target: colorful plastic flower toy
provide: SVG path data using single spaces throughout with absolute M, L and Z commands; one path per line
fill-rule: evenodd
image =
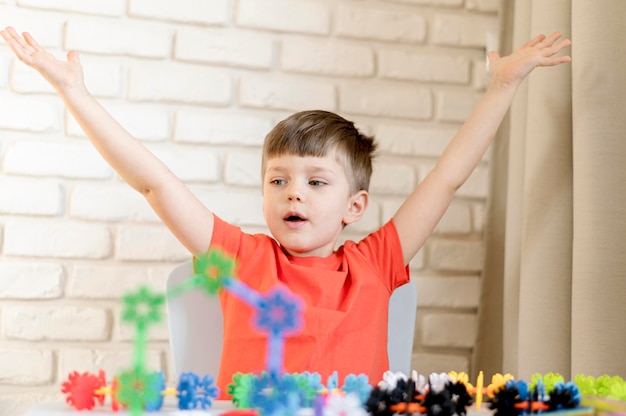
M 556 384 L 565 382 L 564 378 L 561 374 L 549 372 L 543 375 L 536 373 L 531 376 L 531 379 L 529 384 L 529 388 L 533 389 L 538 380 L 541 380 L 545 387 L 547 393 L 551 392 Z
M 474 387 L 469 381 L 469 376 L 466 372 L 462 372 L 451 371 L 447 373 L 450 378 L 454 381 L 463 383 L 468 389 L 469 390 L 473 389 Z
M 144 409 L 157 410 L 161 407 L 163 399 L 161 393 L 164 388 L 163 378 L 157 373 L 148 373 L 141 371 L 132 370 L 123 373 L 118 377 L 119 385 L 115 397 L 118 402 L 129 409 L 133 415 L 140 414 Z
M 491 399 L 493 397 L 494 393 L 505 385 L 508 380 L 515 379 L 512 375 L 508 373 L 503 375 L 499 373 L 497 373 L 492 376 L 491 383 L 487 387 L 487 393 Z
M 357 395 L 349 394 L 339 394 L 335 393 L 330 395 L 325 402 L 324 416 L 341 416 L 345 415 L 358 416 L 367 416 L 367 412 L 363 406 Z
M 599 395 L 603 397 L 621 400 L 626 400 L 626 395 L 621 394 L 624 390 L 625 381 L 619 376 L 614 376 L 605 375 L 597 377 L 596 382 L 596 387 Z
M 279 377 L 267 372 L 263 372 L 259 377 L 254 380 L 251 403 L 254 408 L 259 409 L 261 414 L 265 415 L 282 414 L 290 414 L 289 412 L 285 413 L 286 410 L 300 404 L 298 398 L 297 384 L 292 377 Z
M 178 388 L 179 408 L 185 410 L 195 409 L 199 407 L 206 409 L 211 407 L 213 400 L 219 396 L 219 389 L 214 383 L 214 379 L 207 375 L 200 377 L 196 374 L 191 372 L 185 372 L 180 376 Z
M 546 410 L 555 410 L 570 409 L 578 407 L 581 402 L 581 397 L 580 390 L 572 381 L 565 383 L 559 382 L 555 384 L 549 394 L 547 405 L 550 407 Z
M 357 375 L 351 374 L 345 377 L 344 384 L 341 389 L 341 390 L 347 394 L 353 394 L 359 399 L 361 403 L 365 403 L 373 387 L 369 384 L 368 376 L 363 374 Z
M 327 391 L 331 392 L 332 391 L 337 390 L 339 386 L 338 379 L 338 375 L 337 371 L 335 371 L 328 377 L 327 384 Z
M 125 295 L 122 299 L 124 306 L 122 313 L 122 320 L 135 326 L 133 369 L 119 376 L 119 388 L 117 392 L 116 400 L 128 407 L 134 416 L 139 415 L 146 406 L 154 406 L 155 401 L 161 398 L 160 394 L 161 390 L 155 387 L 157 382 L 151 378 L 156 377 L 146 372 L 146 360 L 145 355 L 147 343 L 147 332 L 150 325 L 158 323 L 162 320 L 162 310 L 165 299 L 164 295 L 151 292 L 147 287 L 143 286 L 136 292 Z
M 96 394 L 96 391 L 106 385 L 105 374 L 101 370 L 98 375 L 91 374 L 86 372 L 84 373 L 73 372 L 68 375 L 68 380 L 62 383 L 61 390 L 66 395 L 66 402 L 72 406 L 77 410 L 89 410 L 93 408 L 97 402 L 102 405 L 104 401 L 104 396 Z
M 250 392 L 253 387 L 254 374 L 237 373 L 233 375 L 232 382 L 228 386 L 228 393 L 232 398 L 233 404 L 238 408 L 251 408 L 250 397 L 251 397 Z
M 220 250 L 212 249 L 203 255 L 197 256 L 194 260 L 194 267 L 197 273 L 192 280 L 206 291 L 209 295 L 215 295 L 221 289 L 227 281 L 234 278 L 236 269 L 236 264 L 233 258 L 227 255 Z
M 303 403 L 303 407 L 311 407 L 319 391 L 324 387 L 321 382 L 321 375 L 316 372 L 312 373 L 308 372 L 304 372 L 299 374 L 294 374 L 297 378 L 297 382 L 299 389 L 302 394 Z
M 145 352 L 147 340 L 147 332 L 150 325 L 159 323 L 162 319 L 162 310 L 165 299 L 163 295 L 151 292 L 149 288 L 142 286 L 135 292 L 125 295 L 122 299 L 124 305 L 121 316 L 122 320 L 127 323 L 135 326 L 134 353 L 134 370 L 140 373 L 144 371 L 145 356 Z
M 588 396 L 594 396 L 598 393 L 596 388 L 595 381 L 595 377 L 591 376 L 588 376 L 581 374 L 575 376 L 574 381 L 580 389 L 582 394 Z
M 379 380 L 378 386 L 385 390 L 391 390 L 395 389 L 399 380 L 407 381 L 407 377 L 404 373 L 398 372 L 395 373 L 389 370 L 383 374 L 381 382 Z
M 234 259 L 218 249 L 211 249 L 206 253 L 197 255 L 193 260 L 194 275 L 174 287 L 169 289 L 167 295 L 170 297 L 177 296 L 190 290 L 201 289 L 209 296 L 213 296 L 220 292 L 230 280 L 235 280 L 236 272 L 236 264 Z
M 260 301 L 257 306 L 256 325 L 257 327 L 268 334 L 267 371 L 275 377 L 283 374 L 283 361 L 285 336 L 299 329 L 301 325 L 301 304 L 297 299 L 284 289 L 278 287 L 269 291 Z
M 299 329 L 301 324 L 301 305 L 299 301 L 286 290 L 278 287 L 269 291 L 262 299 L 260 303 L 257 307 L 256 327 L 264 331 L 273 334 L 286 335 Z
M 122 299 L 124 306 L 121 317 L 123 321 L 134 325 L 141 330 L 146 330 L 150 324 L 157 323 L 162 320 L 162 309 L 165 299 L 163 295 L 151 292 L 149 288 L 142 286 L 137 292 L 126 294 Z

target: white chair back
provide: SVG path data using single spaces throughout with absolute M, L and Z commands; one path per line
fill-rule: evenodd
M 191 290 L 167 299 L 168 322 L 170 334 L 170 346 L 176 379 L 184 372 L 190 371 L 202 375 L 209 374 L 216 377 L 218 373 L 222 347 L 222 339 L 223 327 L 221 307 L 217 297 L 211 297 L 199 290 Z M 166 286 L 168 291 L 186 279 L 194 275 L 192 262 L 188 261 L 175 267 L 169 275 Z

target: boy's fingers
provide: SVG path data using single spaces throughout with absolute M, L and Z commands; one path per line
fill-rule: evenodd
M 1 31 L 0 32 L 0 33 L 5 41 L 8 43 L 10 42 L 13 36 L 12 36 L 10 31 L 10 27 L 8 27 Z
M 545 57 L 552 57 L 571 44 L 571 41 L 568 39 L 564 39 L 556 44 L 552 45 L 543 49 L 542 55 Z
M 80 59 L 79 55 L 77 51 L 72 50 L 67 53 L 67 57 L 68 61 L 75 63 L 80 63 Z
M 11 47 L 12 45 L 15 51 L 18 48 L 22 49 L 22 50 L 28 47 L 28 46 L 22 37 L 16 32 L 14 28 L 10 27 L 7 27 L 6 30 L 8 37 L 4 37 L 10 45 Z
M 6 33 L 8 33 L 9 37 L 14 40 L 18 42 L 22 41 L 21 37 L 19 35 L 13 27 L 10 26 L 6 28 Z
M 42 49 L 36 40 L 28 32 L 24 32 L 23 35 L 23 36 L 27 43 L 37 51 L 41 51 Z
M 535 46 L 537 45 L 545 39 L 545 35 L 541 34 L 539 34 L 522 46 L 523 47 L 531 46 Z
M 571 40 L 569 39 L 565 39 L 561 41 L 554 47 L 558 50 L 559 51 L 571 45 Z

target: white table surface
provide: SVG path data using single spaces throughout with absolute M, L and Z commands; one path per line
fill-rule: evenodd
M 91 410 L 86 410 L 78 411 L 66 403 L 62 402 L 56 402 L 40 403 L 30 408 L 23 416 L 108 416 L 112 415 L 125 416 L 129 416 L 131 413 L 127 411 L 121 411 L 113 412 L 108 401 L 103 405 L 97 405 Z M 173 404 L 165 403 L 162 409 L 158 412 L 144 412 L 143 414 L 147 416 L 198 416 L 217 415 L 227 410 L 233 410 L 234 407 L 230 401 L 215 401 L 210 409 L 204 410 L 200 409 L 192 410 L 180 410 Z

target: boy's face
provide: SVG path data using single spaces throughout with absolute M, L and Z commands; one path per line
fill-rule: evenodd
M 288 254 L 296 256 L 313 256 L 326 257 L 332 254 L 344 224 L 350 223 L 359 219 L 367 204 L 367 194 L 364 190 L 350 196 L 350 186 L 344 170 L 333 154 L 323 157 L 305 157 L 290 155 L 275 156 L 267 160 L 263 177 L 263 212 L 270 231 Z

